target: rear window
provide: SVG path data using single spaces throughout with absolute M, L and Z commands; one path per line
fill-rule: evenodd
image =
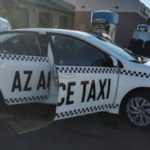
M 33 33 L 2 33 L 4 34 L 0 34 L 0 52 L 3 53 L 9 54 L 22 55 L 41 56 L 39 55 L 41 55 L 41 51 L 38 40 L 37 35 Z

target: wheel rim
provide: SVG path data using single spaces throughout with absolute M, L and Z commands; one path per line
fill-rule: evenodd
M 142 97 L 135 97 L 131 99 L 130 100 L 127 105 L 127 115 L 131 122 L 138 126 L 142 127 L 150 125 L 150 102 L 146 99 Z

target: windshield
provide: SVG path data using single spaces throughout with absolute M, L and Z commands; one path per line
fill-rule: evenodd
M 103 45 L 107 50 L 112 51 L 114 51 L 112 52 L 130 61 L 139 62 L 139 56 L 133 53 L 129 50 L 128 49 L 124 49 L 120 47 L 114 43 L 110 42 L 109 41 L 102 38 L 101 39 L 99 38 L 93 37 L 96 38 L 98 40 L 100 40 L 103 44 Z

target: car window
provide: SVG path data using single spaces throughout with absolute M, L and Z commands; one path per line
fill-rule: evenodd
M 37 37 L 34 33 L 15 33 L 11 32 L 13 33 L 6 33 L 0 34 L 0 52 L 3 53 L 19 55 L 27 55 L 36 56 L 40 56 L 41 51 L 40 48 L 39 43 Z
M 59 35 L 53 35 L 52 38 L 54 44 L 55 50 L 56 53 L 54 54 L 56 58 L 56 64 L 60 65 L 64 65 L 81 66 L 102 66 L 107 67 L 105 66 L 110 66 L 113 64 L 111 58 L 109 57 L 104 53 L 98 49 L 85 42 L 75 38 Z

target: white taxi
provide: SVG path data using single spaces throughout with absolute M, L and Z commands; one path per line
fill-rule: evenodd
M 20 108 L 20 113 L 26 113 L 31 115 L 30 111 L 34 110 L 34 114 L 40 114 L 43 110 L 48 117 L 53 114 L 52 119 L 56 120 L 94 113 L 101 112 L 107 112 L 116 114 L 120 113 L 127 117 L 132 124 L 138 127 L 146 127 L 150 126 L 150 61 L 144 58 L 135 55 L 103 39 L 99 39 L 87 33 L 77 31 L 57 29 L 28 28 L 30 29 L 19 29 L 0 33 L 0 76 L 1 108 L 5 108 L 9 107 L 13 110 Z M 53 109 L 53 113 L 49 113 L 49 109 Z M 34 109 L 37 103 L 38 105 L 37 109 Z M 46 111 L 46 106 L 48 106 Z

